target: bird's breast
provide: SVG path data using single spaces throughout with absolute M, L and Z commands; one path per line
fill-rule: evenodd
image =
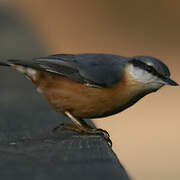
M 75 117 L 80 118 L 95 118 L 102 117 L 114 114 L 123 110 L 132 104 L 138 99 L 137 95 L 137 91 L 129 87 L 126 78 L 122 78 L 120 83 L 117 83 L 114 87 L 110 88 L 100 88 L 90 87 L 80 83 L 71 80 L 65 77 L 47 72 L 43 72 L 39 71 L 38 76 L 34 82 L 37 86 L 39 91 L 44 95 L 52 106 L 58 111 L 63 112 L 68 111 L 72 113 Z

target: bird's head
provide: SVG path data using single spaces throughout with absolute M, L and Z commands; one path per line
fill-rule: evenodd
M 178 84 L 170 78 L 170 72 L 168 68 L 164 63 L 157 59 L 153 57 L 147 56 L 136 56 L 129 59 L 127 63 L 128 74 L 130 75 L 132 81 L 139 82 L 137 83 L 143 84 L 146 89 L 158 90 L 160 88 L 164 85 L 168 85 L 177 86 Z

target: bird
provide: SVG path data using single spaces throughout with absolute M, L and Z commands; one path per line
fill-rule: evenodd
M 59 125 L 59 127 L 76 131 L 80 133 L 99 134 L 103 136 L 111 146 L 112 144 L 109 133 L 105 130 L 93 127 L 91 127 L 84 119 L 99 118 L 109 116 L 121 112 L 134 104 L 146 95 L 157 91 L 165 85 L 178 86 L 178 84 L 170 78 L 170 72 L 167 66 L 160 60 L 154 57 L 148 56 L 140 56 L 126 57 L 112 54 L 94 53 L 84 53 L 82 54 L 57 54 L 44 57 L 35 58 L 30 60 L 18 59 L 11 59 L 4 61 L 0 61 L 0 66 L 9 66 L 21 72 L 36 85 L 38 92 L 43 94 L 53 108 L 58 112 L 62 113 L 71 119 L 73 123 L 67 123 Z

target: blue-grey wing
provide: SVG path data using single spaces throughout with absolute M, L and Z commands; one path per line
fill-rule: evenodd
M 111 87 L 120 81 L 125 63 L 125 62 L 127 58 L 120 56 L 108 54 L 80 54 L 78 55 L 77 56 L 77 60 L 79 67 L 79 71 L 80 75 L 86 79 L 88 83 L 97 85 L 101 87 Z
M 53 55 L 39 58 L 28 61 L 18 60 L 9 60 L 10 63 L 29 67 L 45 71 L 61 75 L 66 77 L 74 81 L 88 85 L 96 87 L 111 87 L 117 83 L 121 78 L 124 65 L 127 58 L 120 56 L 108 54 L 75 54 L 77 55 L 69 54 L 55 54 L 57 55 Z

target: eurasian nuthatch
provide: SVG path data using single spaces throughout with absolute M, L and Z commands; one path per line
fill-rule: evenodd
M 24 73 L 37 86 L 37 90 L 43 94 L 56 111 L 60 112 L 68 116 L 75 124 L 63 124 L 62 128 L 72 129 L 81 132 L 85 132 L 95 134 L 103 134 L 106 139 L 110 141 L 108 133 L 104 130 L 90 127 L 83 119 L 88 118 L 98 118 L 108 116 L 120 112 L 129 107 L 146 95 L 159 89 L 165 85 L 170 85 L 174 86 L 178 85 L 176 82 L 170 79 L 170 73 L 167 66 L 159 60 L 153 57 L 147 56 L 137 56 L 129 58 L 110 54 L 58 54 L 34 59 L 29 61 L 25 60 L 9 60 L 5 62 L 1 62 L 0 65 L 10 66 L 19 71 Z

